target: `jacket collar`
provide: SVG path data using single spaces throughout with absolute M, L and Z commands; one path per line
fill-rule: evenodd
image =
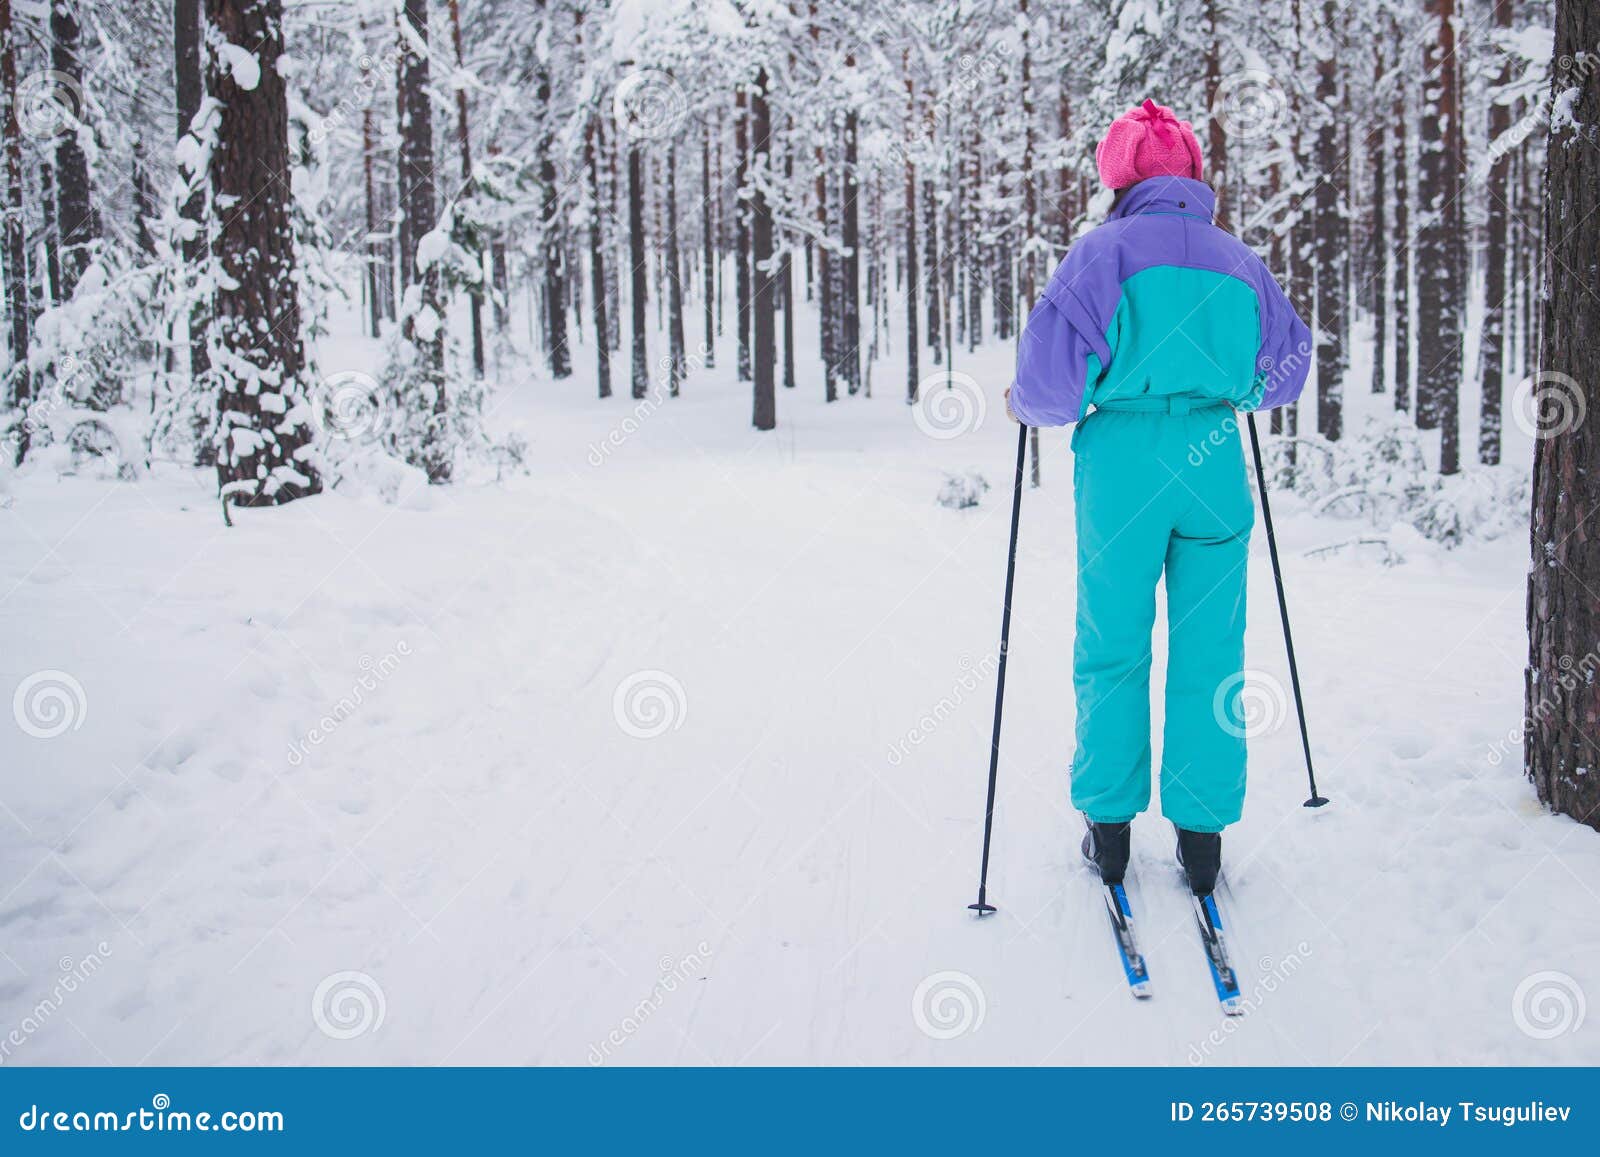
M 1130 187 L 1120 204 L 1109 218 L 1118 219 L 1145 212 L 1174 213 L 1198 217 L 1208 222 L 1212 220 L 1215 207 L 1215 194 L 1209 185 L 1202 181 L 1174 176 L 1160 176 L 1146 179 Z

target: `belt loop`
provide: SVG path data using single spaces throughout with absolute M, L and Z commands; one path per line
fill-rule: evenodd
M 1172 395 L 1169 402 L 1169 413 L 1176 416 L 1183 416 L 1189 414 L 1191 410 L 1191 403 L 1190 398 L 1184 395 Z

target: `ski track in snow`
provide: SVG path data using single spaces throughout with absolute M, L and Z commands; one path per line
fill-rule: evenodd
M 1136 917 L 1157 995 L 1140 1005 L 1127 996 L 1069 802 L 1073 578 L 1068 437 L 1045 433 L 1045 489 L 1025 494 L 991 892 L 998 916 L 972 919 L 1014 438 L 998 401 L 1009 353 L 996 346 L 956 365 L 987 383 L 990 410 L 981 430 L 945 442 L 919 435 L 899 399 L 903 374 L 879 365 L 875 397 L 823 406 L 814 374 L 779 397 L 781 430 L 761 437 L 742 428 L 749 396 L 725 368 L 698 374 L 593 467 L 588 451 L 633 412 L 631 399 L 591 400 L 589 375 L 506 390 L 496 413 L 530 433 L 532 474 L 497 486 L 448 488 L 391 508 L 335 493 L 222 525 L 208 478 L 166 468 L 136 484 L 24 475 L 0 518 L 4 686 L 59 668 L 83 686 L 81 726 L 49 740 L 0 731 L 0 1034 L 18 1028 L 4 1063 L 471 1063 L 1360 1064 L 1600 1063 L 1600 1023 L 1544 1040 L 1521 1030 L 1512 1002 L 1525 977 L 1559 971 L 1600 1001 L 1600 835 L 1540 810 L 1518 769 L 1526 541 L 1516 535 L 1449 554 L 1421 547 L 1395 569 L 1302 551 L 1350 535 L 1277 500 L 1320 783 L 1333 805 L 1308 812 L 1292 709 L 1253 745 L 1247 817 L 1225 840 L 1233 952 L 1250 1013 L 1221 1016 L 1159 816 L 1135 824 Z M 684 709 L 657 738 L 629 736 L 612 716 L 616 687 L 638 671 L 664 671 L 682 687 Z M 1249 664 L 1289 684 L 1260 527 L 1252 552 Z M 366 998 L 322 1014 L 363 1030 L 345 1040 L 318 1027 L 313 994 L 343 971 Z M 940 471 L 981 470 L 993 488 L 975 510 L 939 509 Z M 316 744 L 305 737 L 375 663 L 385 672 Z M 967 1030 L 943 1040 L 919 1028 L 913 994 L 939 972 L 923 1020 Z M 53 994 L 60 970 L 96 952 L 100 966 L 70 992 Z

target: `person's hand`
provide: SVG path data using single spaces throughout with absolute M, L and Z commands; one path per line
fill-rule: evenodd
M 1007 417 L 1014 423 L 1020 424 L 1020 420 L 1011 408 L 1011 389 L 1009 386 L 1005 391 L 1004 398 Z

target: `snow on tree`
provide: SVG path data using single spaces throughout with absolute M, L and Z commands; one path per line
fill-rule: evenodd
M 214 242 L 217 258 L 214 314 L 208 331 L 210 360 L 217 379 L 217 471 L 223 502 L 238 506 L 274 505 L 319 492 L 321 485 L 313 454 L 292 226 L 287 86 L 280 66 L 284 53 L 283 0 L 207 0 L 207 103 L 197 116 L 209 146 L 211 197 L 217 209 Z

